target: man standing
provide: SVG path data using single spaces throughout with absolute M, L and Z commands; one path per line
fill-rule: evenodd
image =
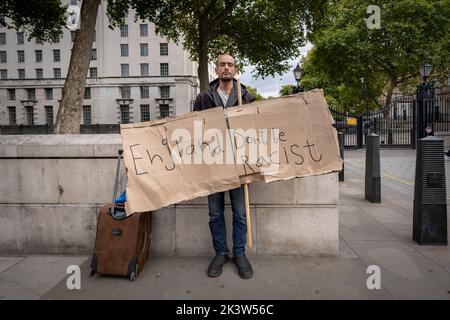
M 234 58 L 228 54 L 223 54 L 218 56 L 215 70 L 218 76 L 218 78 L 211 82 L 208 89 L 198 95 L 194 107 L 194 111 L 198 111 L 210 108 L 221 106 L 225 108 L 238 105 L 238 97 L 237 82 L 234 78 L 236 74 L 236 67 Z M 218 277 L 222 272 L 222 267 L 229 259 L 228 254 L 229 252 L 226 239 L 226 231 L 224 215 L 224 211 L 225 207 L 224 202 L 225 192 L 208 195 L 209 213 L 209 224 L 216 255 L 208 267 L 207 274 L 210 277 Z M 240 277 L 244 279 L 250 279 L 253 275 L 253 270 L 245 254 L 247 230 L 245 204 L 243 186 L 229 191 L 233 215 L 233 262 L 237 267 Z M 246 90 L 245 86 L 241 85 L 242 103 L 250 103 L 256 99 Z

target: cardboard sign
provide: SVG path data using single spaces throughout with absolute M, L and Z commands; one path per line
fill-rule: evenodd
M 215 108 L 187 114 L 183 116 L 142 123 L 121 125 L 125 165 L 128 177 L 126 210 L 127 214 L 156 210 L 168 205 L 206 195 L 239 187 L 243 183 L 259 180 L 270 182 L 312 175 L 318 175 L 341 170 L 343 162 L 340 158 L 336 130 L 332 127 L 333 119 L 329 111 L 322 91 L 317 89 L 305 93 L 274 99 L 260 101 L 240 107 L 226 108 Z

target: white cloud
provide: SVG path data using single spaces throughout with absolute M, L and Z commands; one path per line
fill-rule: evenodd
M 251 66 L 244 68 L 244 72 L 240 77 L 242 83 L 249 85 L 257 89 L 259 93 L 263 96 L 267 98 L 268 96 L 277 97 L 279 96 L 279 92 L 282 86 L 286 84 L 296 84 L 292 71 L 295 67 L 299 61 L 300 57 L 298 57 L 289 61 L 290 69 L 284 74 L 273 77 L 268 77 L 264 79 L 259 78 L 255 79 L 253 78 L 251 72 L 255 69 Z M 301 48 L 301 55 L 306 56 L 307 53 L 312 47 L 311 43 L 307 43 L 304 47 Z

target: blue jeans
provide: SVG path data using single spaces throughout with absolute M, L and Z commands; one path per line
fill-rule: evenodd
M 209 212 L 209 224 L 212 236 L 214 248 L 217 254 L 224 255 L 228 255 L 229 252 L 226 237 L 226 230 L 224 214 L 225 204 L 224 202 L 225 192 L 219 192 L 208 196 Z M 229 193 L 232 207 L 233 217 L 233 256 L 240 256 L 244 255 L 245 251 L 247 231 L 244 191 L 243 186 L 228 191 Z

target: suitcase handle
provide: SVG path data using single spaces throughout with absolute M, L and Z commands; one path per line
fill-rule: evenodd
M 120 164 L 121 158 L 123 153 L 123 149 L 119 149 L 118 152 L 118 159 L 116 172 L 116 176 L 114 184 L 113 196 L 112 201 L 112 210 L 111 208 L 112 217 L 117 219 L 121 219 L 124 217 L 118 216 L 120 218 L 116 218 L 115 209 L 115 200 L 117 193 L 118 183 Z

